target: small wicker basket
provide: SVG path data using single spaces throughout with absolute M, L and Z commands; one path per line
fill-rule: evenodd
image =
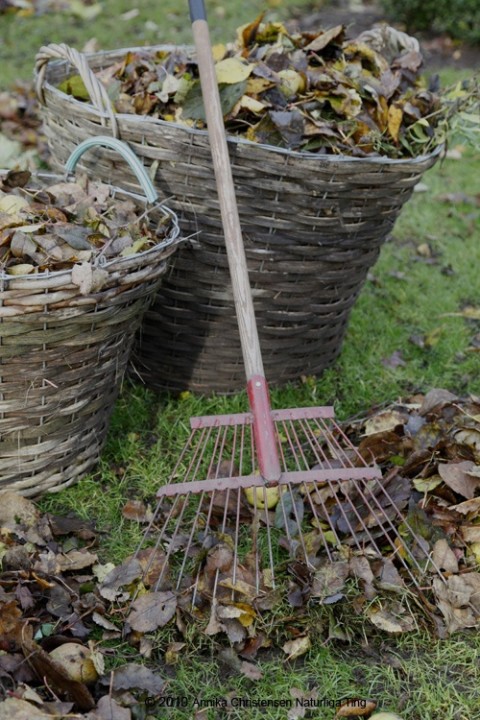
M 175 250 L 179 239 L 179 229 L 175 214 L 163 206 L 160 211 L 169 219 L 168 237 L 149 250 L 101 264 L 103 284 L 97 291 L 84 295 L 72 279 L 72 269 L 19 276 L 0 273 L 0 490 L 13 489 L 24 495 L 37 495 L 45 491 L 56 491 L 71 484 L 95 466 L 105 438 L 111 413 L 129 357 L 134 336 L 146 308 L 153 298 L 167 266 L 167 260 Z M 45 187 L 59 176 L 40 174 L 35 180 Z M 105 137 L 104 141 L 123 152 L 121 143 Z M 91 142 L 78 147 L 77 154 L 91 146 Z M 121 196 L 139 198 L 111 188 Z M 151 199 L 157 195 L 151 187 Z
M 319 375 L 338 356 L 352 307 L 373 264 L 400 211 L 425 171 L 435 163 L 440 151 L 414 159 L 394 160 L 382 157 L 360 158 L 289 151 L 229 137 L 228 142 L 266 375 L 271 386 L 296 380 L 302 375 Z M 123 59 L 127 49 L 84 56 L 64 45 L 49 45 L 37 54 L 37 90 L 44 107 L 45 130 L 55 157 L 64 162 L 77 139 L 108 130 L 127 142 L 154 178 L 155 185 L 172 204 L 184 233 L 197 237 L 178 252 L 152 307 L 146 314 L 135 354 L 136 371 L 155 389 L 231 392 L 244 388 L 244 373 L 207 132 L 144 116 L 113 113 L 106 91 L 93 73 Z M 135 178 L 127 177 L 108 151 L 99 150 L 95 159 L 95 170 L 101 178 L 135 189 Z M 58 85 L 71 74 L 73 65 L 81 75 L 92 102 L 80 102 L 58 90 Z M 135 48 L 131 51 L 172 50 L 172 45 L 155 48 Z

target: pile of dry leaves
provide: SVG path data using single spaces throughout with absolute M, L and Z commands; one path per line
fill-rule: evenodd
M 54 271 L 79 267 L 84 263 L 100 265 L 115 257 L 124 257 L 149 249 L 168 236 L 171 225 L 170 220 L 161 221 L 154 229 L 148 221 L 148 213 L 142 213 L 132 200 L 113 196 L 111 186 L 100 182 L 90 181 L 85 176 L 74 182 L 69 181 L 51 182 L 33 182 L 29 171 L 10 171 L 0 179 L 0 271 L 10 275 L 23 275 L 46 271 Z
M 453 98 L 449 96 L 448 113 L 436 86 L 426 87 L 419 74 L 422 58 L 417 40 L 389 26 L 376 27 L 348 41 L 343 25 L 315 32 L 289 32 L 282 23 L 264 21 L 262 16 L 238 30 L 236 42 L 214 47 L 217 78 L 227 132 L 254 142 L 296 150 L 359 156 L 382 155 L 394 158 L 416 156 L 443 142 L 446 114 L 452 115 L 451 101 L 461 102 L 465 116 L 471 94 L 458 86 Z M 190 49 L 179 47 L 171 51 L 130 51 L 121 62 L 97 72 L 98 77 L 105 85 L 117 111 L 151 116 L 167 121 L 198 127 L 204 127 L 205 116 L 196 60 Z M 90 99 L 79 75 L 75 75 L 61 83 L 59 89 L 82 100 Z
M 200 632 L 229 640 L 229 663 L 252 680 L 262 677 L 255 660 L 262 657 L 262 650 L 279 641 L 278 621 L 270 638 L 261 617 L 268 609 L 283 607 L 286 620 L 281 643 L 285 656 L 293 661 L 312 647 L 311 626 L 305 619 L 312 608 L 328 604 L 330 613 L 341 612 L 346 597 L 350 608 L 375 632 L 402 633 L 427 624 L 441 635 L 476 626 L 480 616 L 480 404 L 477 398 L 460 398 L 442 389 L 373 412 L 366 418 L 348 423 L 344 428 L 366 457 L 377 459 L 386 479 L 408 487 L 404 503 L 405 518 L 422 538 L 438 571 L 423 583 L 421 594 L 407 584 L 393 554 L 381 561 L 368 552 L 353 551 L 348 544 L 338 549 L 333 561 L 313 562 L 314 570 L 292 560 L 287 566 L 284 586 L 273 593 L 264 588 L 256 595 L 237 577 L 235 596 L 219 594 L 214 603 L 208 603 L 209 576 L 216 573 L 224 541 L 197 559 L 204 575 L 203 600 L 192 613 L 188 589 L 180 594 L 173 591 L 173 578 L 167 573 L 158 591 L 151 591 L 165 558 L 162 549 L 146 549 L 116 567 L 98 560 L 101 537 L 92 525 L 76 518 L 41 515 L 31 502 L 7 490 L 1 494 L 0 513 L 2 573 L 0 577 L 0 679 L 8 698 L 1 706 L 13 720 L 29 710 L 39 717 L 78 712 L 87 720 L 131 719 L 131 709 L 145 696 L 153 706 L 164 690 L 164 681 L 148 667 L 150 659 L 174 665 L 185 645 L 186 627 L 194 618 Z M 104 672 L 110 640 L 125 641 L 136 647 L 145 664 L 127 663 L 111 672 Z M 147 522 L 151 513 L 141 502 L 129 501 L 122 511 L 125 518 L 135 522 Z M 166 626 L 176 627 L 178 640 L 171 640 L 159 658 L 154 632 Z M 349 637 L 333 623 L 326 631 L 330 639 Z

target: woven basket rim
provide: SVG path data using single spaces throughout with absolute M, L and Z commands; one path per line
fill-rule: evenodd
M 177 214 L 161 202 L 154 206 L 156 211 L 160 211 L 172 220 L 172 228 L 168 237 L 146 250 L 126 256 L 117 256 L 103 262 L 96 262 L 102 253 L 93 259 L 92 266 L 107 270 L 113 265 L 118 266 L 136 259 L 147 258 L 172 245 L 185 241 L 187 239 L 180 236 L 180 230 Z M 47 270 L 35 273 L 12 275 L 0 269 L 0 281 L 5 282 L 17 280 L 36 282 L 43 279 L 65 277 L 71 274 L 72 268 L 53 271 Z M 32 174 L 35 179 L 47 179 L 65 180 L 69 177 L 67 173 L 62 174 L 40 171 Z M 116 186 L 110 186 L 114 194 L 122 194 L 132 198 L 146 201 L 145 197 L 125 190 Z M 9 171 L 5 169 L 0 169 L 0 177 Z
M 227 134 L 227 142 L 231 144 L 263 149 L 275 153 L 295 158 L 300 158 L 312 162 L 319 161 L 327 163 L 368 163 L 372 165 L 391 165 L 420 164 L 429 158 L 438 156 L 444 149 L 444 144 L 439 144 L 431 152 L 413 157 L 395 158 L 380 155 L 360 157 L 338 154 L 317 153 L 305 151 L 297 151 L 252 141 L 245 138 Z M 208 130 L 204 130 L 190 127 L 174 122 L 164 120 L 146 115 L 138 115 L 127 113 L 119 113 L 115 111 L 115 117 L 119 120 L 127 120 L 140 126 L 145 123 L 149 123 L 155 126 L 173 128 L 195 136 L 208 138 Z M 63 101 L 82 108 L 89 106 L 92 113 L 103 119 L 108 119 L 108 114 L 100 111 L 91 103 L 79 100 L 62 92 L 54 85 L 48 81 L 48 73 L 52 68 L 72 64 L 64 59 L 53 59 L 48 62 L 43 88 L 54 94 Z M 160 50 L 171 50 L 182 48 L 193 51 L 194 47 L 186 45 L 160 44 L 151 46 L 137 46 L 107 50 L 84 54 L 87 61 L 130 52 L 154 52 Z

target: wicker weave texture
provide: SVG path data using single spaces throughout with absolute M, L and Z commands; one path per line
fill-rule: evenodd
M 93 294 L 83 296 L 72 282 L 72 270 L 16 277 L 0 274 L 0 489 L 14 489 L 25 495 L 37 495 L 45 491 L 56 491 L 71 484 L 96 464 L 105 438 L 111 413 L 129 358 L 133 340 L 145 310 L 154 297 L 176 243 L 178 227 L 166 241 L 153 249 L 136 255 L 107 263 L 103 267 L 107 274 L 103 287 Z
M 319 375 L 339 354 L 352 305 L 399 213 L 425 171 L 434 164 L 439 152 L 411 160 L 365 159 L 291 152 L 230 138 L 228 142 L 266 375 L 271 385 L 280 385 L 306 374 Z M 149 385 L 157 389 L 233 392 L 244 387 L 245 381 L 215 183 L 207 133 L 146 117 L 118 114 L 116 118 L 118 132 L 155 176 L 156 188 L 178 215 L 184 234 L 194 236 L 190 245 L 179 250 L 153 305 L 145 317 L 135 355 L 135 368 Z M 75 143 L 87 136 L 106 133 L 107 113 L 60 93 L 56 87 L 72 71 L 68 61 L 49 62 L 42 83 L 46 132 L 55 157 L 63 164 Z M 138 192 L 138 185 L 112 153 L 101 148 L 89 165 L 103 179 Z M 95 71 L 123 58 L 125 50 L 89 56 L 89 66 Z

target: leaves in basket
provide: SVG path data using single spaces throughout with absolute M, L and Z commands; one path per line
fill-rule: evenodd
M 266 22 L 260 17 L 238 29 L 235 41 L 215 48 L 214 58 L 222 108 L 228 133 L 256 142 L 298 150 L 359 156 L 382 155 L 395 158 L 422 154 L 444 141 L 450 126 L 463 127 L 472 135 L 479 128 L 476 119 L 480 92 L 476 83 L 440 93 L 429 90 L 420 75 L 422 57 L 415 39 L 388 26 L 376 27 L 347 42 L 343 25 L 315 32 L 289 32 L 282 23 Z M 190 126 L 204 127 L 205 117 L 196 59 L 187 48 L 178 47 L 170 51 L 128 51 L 123 60 L 98 72 L 98 78 L 106 88 L 118 112 L 145 115 Z M 62 82 L 59 89 L 82 100 L 87 99 L 85 88 L 77 74 Z
M 148 219 L 148 214 L 136 208 L 132 200 L 113 198 L 110 186 L 83 178 L 75 182 L 60 182 L 46 187 L 33 180 L 29 172 L 11 171 L 0 177 L 0 269 L 10 275 L 24 275 L 39 272 L 74 268 L 72 283 L 79 285 L 82 295 L 99 290 L 105 279 L 105 271 L 95 266 L 100 255 L 106 259 L 129 256 L 147 250 L 168 236 L 170 223 L 159 223 L 156 228 Z

